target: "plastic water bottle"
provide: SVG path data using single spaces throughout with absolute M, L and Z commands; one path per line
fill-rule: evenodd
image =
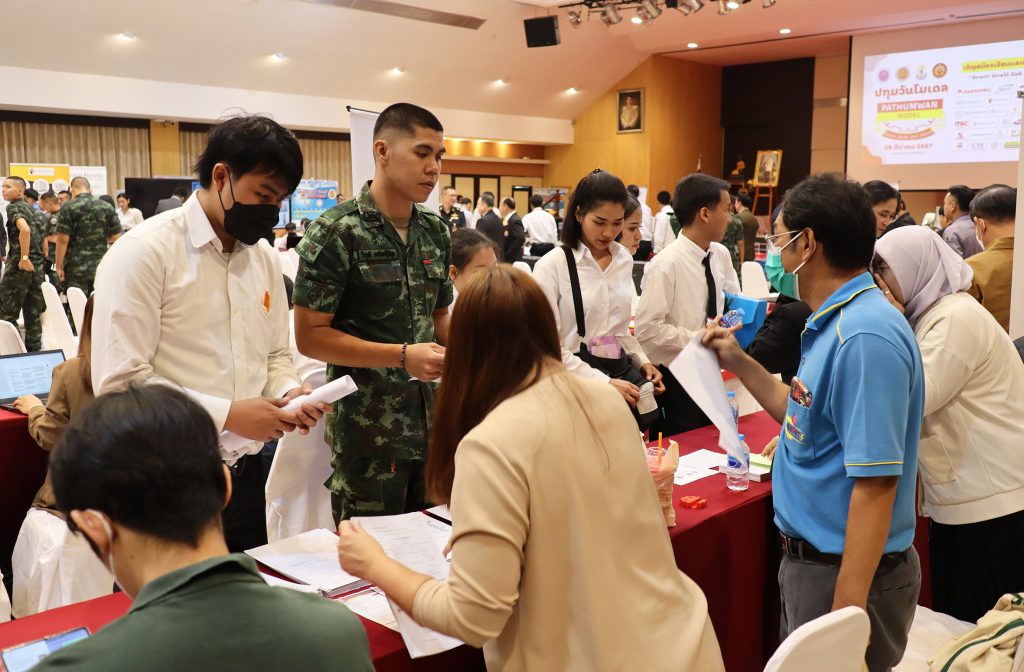
M 739 458 L 732 455 L 727 456 L 726 473 L 726 478 L 727 486 L 730 490 L 737 491 L 746 491 L 749 487 L 749 474 L 750 448 L 745 442 L 745 435 L 739 435 L 740 443 L 740 454 Z
M 727 400 L 732 413 L 734 423 L 738 431 L 739 425 L 739 405 L 736 397 L 735 392 L 729 391 L 727 394 Z

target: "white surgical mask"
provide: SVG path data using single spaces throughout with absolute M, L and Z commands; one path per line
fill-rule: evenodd
M 90 513 L 96 516 L 103 527 L 108 540 L 108 557 L 106 565 L 116 584 L 121 591 L 134 598 L 122 585 L 119 581 L 114 569 L 113 548 L 113 534 L 112 529 L 102 513 L 94 509 L 88 509 L 84 512 Z

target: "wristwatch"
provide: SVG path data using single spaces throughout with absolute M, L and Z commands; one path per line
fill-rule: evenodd
M 21 261 L 27 261 L 29 260 L 29 256 L 28 255 L 24 255 L 21 257 Z

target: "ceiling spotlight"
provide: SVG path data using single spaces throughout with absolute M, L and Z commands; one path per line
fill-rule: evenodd
M 583 20 L 581 15 L 579 11 L 574 10 L 570 10 L 567 17 L 569 23 L 571 27 L 575 28 L 579 28 Z
M 120 33 L 118 37 L 123 41 L 132 41 L 136 39 L 136 37 L 134 33 L 130 31 L 125 31 Z
M 618 11 L 614 5 L 607 5 L 602 9 L 601 18 L 602 22 L 607 26 L 613 26 L 621 22 L 622 18 Z
M 569 87 L 571 88 L 567 89 L 567 93 L 570 95 L 574 95 L 578 93 L 580 91 L 575 87 Z
M 685 15 L 688 15 L 698 11 L 704 7 L 704 0 L 681 0 L 677 8 L 677 9 Z
M 508 80 L 504 78 L 499 78 L 501 79 L 496 80 L 495 84 L 500 87 L 502 87 L 507 86 L 508 82 Z
M 740 3 L 735 0 L 730 0 L 726 2 L 726 7 L 730 10 L 735 10 L 740 7 Z
M 791 33 L 792 31 L 791 29 L 787 28 L 780 28 L 779 33 L 783 35 L 787 35 Z
M 272 54 L 272 59 L 279 62 L 284 61 L 286 57 L 284 53 L 284 52 L 279 51 Z
M 645 23 L 649 23 L 649 18 L 647 19 L 643 18 L 639 15 L 630 18 L 632 23 L 637 25 Z
M 660 16 L 663 10 L 651 0 L 641 0 L 640 5 L 637 11 L 638 16 L 645 25 L 649 25 L 654 20 Z
M 718 0 L 718 14 L 723 16 L 729 13 L 730 9 L 727 4 L 726 0 Z
M 767 9 L 775 5 L 776 4 L 776 0 L 762 0 L 762 4 L 763 8 Z
M 691 42 L 686 45 L 688 49 L 694 49 L 698 48 L 699 44 L 695 42 Z
M 402 67 L 396 66 L 389 70 L 391 74 L 396 76 L 404 73 L 404 69 Z

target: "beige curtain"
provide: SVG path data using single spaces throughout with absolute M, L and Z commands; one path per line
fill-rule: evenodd
M 299 137 L 299 142 L 304 158 L 304 178 L 315 179 L 337 180 L 342 193 L 348 196 L 349 185 L 351 178 L 351 163 L 350 142 L 346 140 L 322 139 L 308 139 Z M 205 146 L 206 133 L 199 131 L 181 131 L 180 136 L 181 160 L 181 175 L 193 175 L 192 167 Z
M 107 191 L 114 196 L 127 177 L 150 177 L 149 128 L 120 127 L 5 121 L 0 123 L 0 172 L 7 173 L 9 163 L 63 163 L 86 166 L 106 165 L 108 177 Z
M 205 146 L 207 133 L 203 131 L 181 131 L 179 135 L 180 151 L 180 170 L 179 175 L 186 176 L 194 176 L 193 167 L 197 158 L 201 153 Z

